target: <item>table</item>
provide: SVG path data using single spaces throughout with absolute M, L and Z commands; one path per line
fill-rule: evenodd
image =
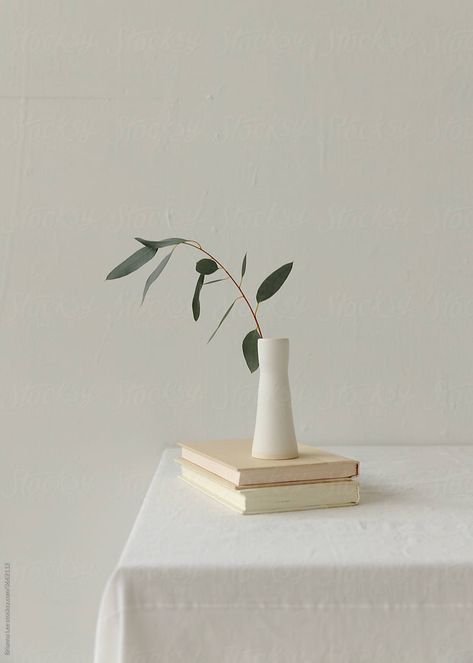
M 166 449 L 120 560 L 104 592 L 97 623 L 95 663 L 365 663 L 473 663 L 473 446 L 351 446 L 329 448 L 361 460 L 361 501 L 360 506 L 278 514 L 243 516 L 231 511 L 178 479 L 177 449 Z

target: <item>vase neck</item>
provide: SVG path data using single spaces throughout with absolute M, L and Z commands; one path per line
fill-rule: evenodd
M 261 372 L 278 372 L 287 373 L 288 369 L 289 353 L 289 339 L 285 338 L 279 338 L 275 339 L 267 338 L 258 339 L 258 353 Z

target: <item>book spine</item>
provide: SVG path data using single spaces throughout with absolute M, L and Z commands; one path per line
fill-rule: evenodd
M 217 463 L 203 455 L 192 451 L 183 447 L 181 455 L 183 459 L 203 468 L 208 471 L 236 485 L 240 485 L 240 472 L 236 471 L 231 468 L 221 464 Z

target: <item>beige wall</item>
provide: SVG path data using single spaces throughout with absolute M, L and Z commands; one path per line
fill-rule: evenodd
M 472 429 L 473 247 L 472 153 L 473 149 L 473 5 L 468 0 L 397 2 L 367 0 L 198 2 L 4 0 L 0 1 L 0 286 L 1 300 L 2 528 L 0 560 L 12 562 L 14 661 L 41 663 L 90 662 L 95 615 L 101 590 L 122 547 L 162 448 L 180 439 L 251 434 L 257 379 L 246 371 L 239 346 L 250 325 L 244 308 L 237 309 L 210 346 L 205 341 L 232 296 L 226 283 L 205 290 L 200 323 L 193 323 L 190 306 L 194 281 L 192 249 L 180 249 L 141 310 L 138 301 L 148 268 L 125 280 L 105 283 L 106 272 L 135 249 L 133 236 L 198 238 L 236 270 L 248 249 L 248 288 L 252 293 L 270 270 L 294 258 L 294 271 L 281 293 L 260 309 L 266 334 L 291 337 L 295 421 L 300 439 L 320 443 L 469 443 Z

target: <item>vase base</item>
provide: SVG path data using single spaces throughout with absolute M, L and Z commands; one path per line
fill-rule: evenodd
M 295 459 L 299 457 L 299 453 L 291 454 L 278 455 L 270 454 L 259 454 L 252 452 L 252 457 L 257 459 L 266 460 L 286 460 Z

